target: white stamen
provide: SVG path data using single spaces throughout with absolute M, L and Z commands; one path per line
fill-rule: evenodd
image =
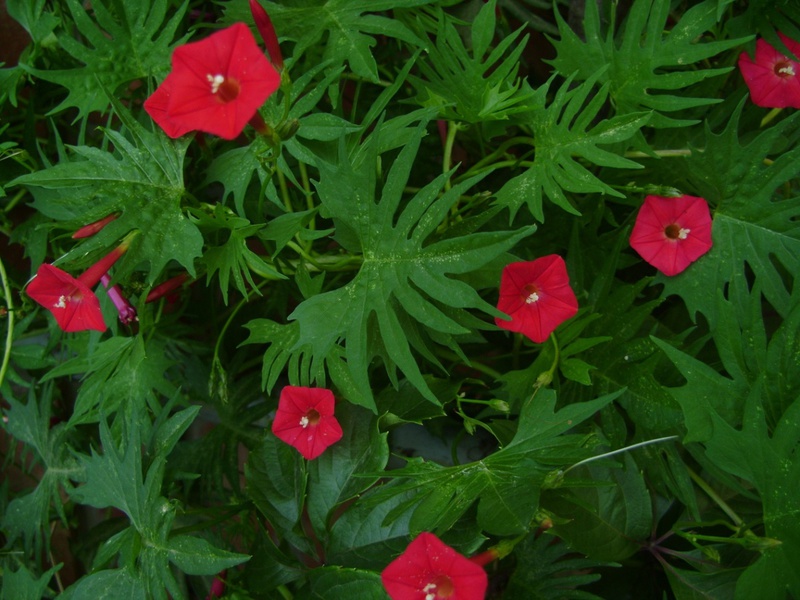
M 778 73 L 781 74 L 790 76 L 794 76 L 795 72 L 793 68 L 793 65 L 789 65 L 785 66 L 778 69 Z
M 536 302 L 540 299 L 539 298 L 538 294 L 536 292 L 532 292 L 525 300 L 526 304 L 531 304 Z
M 54 306 L 54 308 L 62 308 L 60 309 L 66 308 L 66 297 L 63 295 L 61 295 L 58 300 L 58 301 Z
M 212 94 L 216 94 L 218 91 L 221 84 L 224 83 L 225 79 L 224 75 L 219 74 L 212 76 L 211 74 L 207 74 L 207 79 L 211 85 L 211 90 Z
M 687 228 L 681 228 L 678 233 L 678 238 L 682 240 L 683 240 L 687 239 L 688 235 L 689 234 L 691 230 Z
M 303 415 L 300 420 L 300 424 L 302 428 L 306 428 L 308 426 L 309 422 L 308 416 Z
M 436 591 L 437 586 L 433 583 L 429 583 L 421 590 L 426 593 L 425 600 L 435 600 L 436 596 Z

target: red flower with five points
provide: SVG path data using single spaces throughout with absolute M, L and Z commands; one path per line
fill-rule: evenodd
M 741 53 L 738 62 L 738 66 L 749 89 L 752 100 L 758 106 L 770 108 L 800 107 L 800 63 L 785 55 L 763 39 L 759 39 L 756 44 L 755 57 L 751 57 L 747 52 Z M 800 57 L 800 43 L 793 40 L 779 33 L 780 38 L 786 46 L 795 56 Z
M 511 263 L 505 267 L 502 274 L 497 308 L 511 317 L 510 321 L 499 318 L 495 319 L 497 326 L 514 332 L 520 332 L 537 343 L 543 343 L 554 330 L 562 323 L 575 315 L 578 309 L 577 299 L 569 284 L 569 280 L 564 260 L 559 255 L 548 255 L 532 261 Z
M 276 415 L 272 425 L 272 432 L 280 439 L 296 448 L 305 459 L 312 460 L 321 455 L 325 449 L 342 438 L 343 430 L 334 415 L 335 398 L 329 389 L 287 386 L 282 390 Z
M 402 553 L 383 570 L 381 577 L 384 588 L 392 600 L 483 600 L 488 586 L 488 578 L 483 568 L 444 543 L 434 534 L 423 532 Z
M 236 23 L 198 42 L 183 45 L 175 49 L 172 56 L 172 71 L 157 89 L 144 103 L 145 110 L 170 137 L 176 138 L 195 129 L 233 140 L 241 133 L 247 123 L 252 122 L 258 128 L 264 127 L 257 110 L 280 85 L 280 76 L 261 51 L 248 27 L 242 23 Z
M 685 195 L 675 198 L 670 198 L 652 195 L 646 197 L 637 217 L 630 239 L 631 246 L 647 262 L 666 275 L 671 276 L 679 274 L 711 248 L 712 244 L 711 232 L 712 222 L 707 202 L 702 198 Z
M 77 278 L 50 264 L 42 264 L 26 290 L 27 295 L 52 313 L 61 329 L 66 332 L 77 332 L 87 330 L 105 331 L 106 327 L 98 299 L 91 288 L 95 286 L 112 266 L 127 250 L 136 232 L 130 234 L 112 251 L 93 265 Z

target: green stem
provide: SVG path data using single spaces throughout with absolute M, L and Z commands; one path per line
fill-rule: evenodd
M 773 108 L 762 120 L 760 123 L 760 127 L 764 127 L 770 123 L 783 109 L 781 108 Z
M 688 466 L 686 467 L 691 478 L 729 517 L 737 527 L 741 527 L 745 523 L 718 494 L 695 472 Z
M 498 157 L 504 156 L 509 148 L 521 144 L 527 144 L 535 148 L 535 141 L 533 138 L 524 136 L 517 136 L 503 142 L 497 149 L 474 164 L 462 177 L 467 178 L 475 174 L 475 171 L 482 169 L 488 164 L 493 169 L 495 165 L 490 164 Z
M 653 155 L 660 157 L 680 157 L 692 155 L 693 150 L 689 149 L 668 149 L 664 150 L 656 150 L 651 153 L 646 153 L 639 151 L 628 151 L 624 153 L 624 157 L 629 158 L 653 158 Z M 702 152 L 702 149 L 697 149 L 696 152 Z
M 14 317 L 14 311 L 13 300 L 10 287 L 4 265 L 0 258 L 0 278 L 2 285 L 7 307 L 8 327 L 5 343 L 2 365 L 0 365 L 0 387 L 2 386 L 9 364 L 11 354 L 13 339 Z
M 292 213 L 293 209 L 291 204 L 291 200 L 289 196 L 288 188 L 285 177 L 280 169 L 276 168 L 276 172 L 278 176 L 279 185 L 281 193 L 282 198 L 287 212 Z
M 11 211 L 14 207 L 24 197 L 27 192 L 27 189 L 21 189 L 16 193 L 6 205 L 3 210 L 3 211 L 7 213 Z
M 457 132 L 459 128 L 457 123 L 452 121 L 448 121 L 447 126 L 447 132 L 444 149 L 443 162 L 443 174 L 447 175 L 450 172 L 452 164 L 452 152 Z M 444 190 L 447 191 L 452 187 L 450 175 L 448 176 L 444 186 Z

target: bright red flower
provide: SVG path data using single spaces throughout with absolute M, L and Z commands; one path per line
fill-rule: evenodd
M 499 318 L 495 319 L 497 326 L 512 331 L 521 333 L 537 343 L 543 343 L 559 325 L 576 314 L 578 309 L 577 299 L 569 284 L 569 280 L 564 260 L 559 255 L 548 255 L 532 261 L 511 263 L 505 267 L 502 274 L 497 308 L 511 317 L 510 321 Z
M 276 415 L 272 425 L 272 431 L 280 439 L 296 448 L 306 459 L 311 460 L 321 455 L 325 449 L 341 439 L 343 435 L 342 429 L 334 415 L 335 398 L 329 389 L 287 386 L 282 390 Z
M 106 327 L 98 300 L 91 288 L 95 286 L 117 260 L 126 252 L 136 232 L 127 235 L 116 248 L 93 265 L 77 278 L 50 264 L 44 264 L 40 266 L 35 276 L 26 289 L 27 295 L 52 313 L 61 329 L 67 332 L 77 332 L 87 330 L 105 331 Z
M 280 76 L 261 51 L 248 27 L 242 23 L 236 23 L 198 42 L 186 44 L 176 48 L 172 56 L 172 71 L 160 86 L 144 103 L 145 110 L 171 138 L 175 138 L 195 129 L 229 139 L 237 137 L 251 119 L 259 120 L 258 109 L 280 85 Z
M 484 600 L 489 581 L 484 569 L 439 540 L 434 534 L 424 532 L 411 542 L 404 552 L 388 565 L 381 574 L 383 586 L 392 600 Z
M 753 58 L 746 52 L 741 53 L 738 64 L 753 101 L 758 106 L 771 108 L 800 107 L 800 63 L 783 54 L 763 39 L 759 39 L 756 44 L 755 57 Z M 786 46 L 795 56 L 800 57 L 800 43 L 793 40 L 779 33 L 780 38 Z
M 34 300 L 52 313 L 61 329 L 66 332 L 77 332 L 87 330 L 105 331 L 106 327 L 98 299 L 90 287 L 60 269 L 49 264 L 42 264 L 39 268 L 35 277 L 26 290 L 28 295 Z
M 702 198 L 685 195 L 675 198 L 670 198 L 652 195 L 646 197 L 637 217 L 630 239 L 630 244 L 643 259 L 666 275 L 672 276 L 680 273 L 712 247 L 711 231 L 712 222 L 707 202 Z

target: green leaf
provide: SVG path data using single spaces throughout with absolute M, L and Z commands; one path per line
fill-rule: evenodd
M 532 233 L 533 229 L 479 233 L 435 241 L 429 240 L 456 200 L 483 177 L 474 177 L 439 195 L 446 176 L 439 176 L 409 200 L 397 214 L 424 130 L 421 124 L 391 167 L 381 191 L 376 190 L 376 169 L 381 128 L 377 128 L 351 159 L 345 156 L 342 141 L 338 165 L 320 164 L 321 179 L 317 187 L 324 207 L 334 220 L 339 240 L 349 251 L 363 251 L 363 262 L 355 278 L 343 287 L 317 295 L 302 302 L 288 318 L 299 322 L 300 332 L 294 350 L 310 347 L 316 360 L 329 355 L 340 340 L 346 340 L 344 354 L 355 382 L 361 390 L 370 390 L 368 372 L 372 356 L 381 355 L 391 377 L 399 367 L 413 385 L 431 402 L 439 402 L 430 390 L 411 351 L 412 347 L 436 364 L 429 341 L 435 335 L 438 343 L 457 349 L 455 335 L 468 333 L 466 308 L 478 309 L 492 316 L 499 314 L 494 307 L 483 301 L 471 287 L 447 274 L 459 275 L 476 269 L 510 248 L 519 240 Z M 455 308 L 445 312 L 443 305 Z
M 429 4 L 434 0 L 307 0 L 294 2 L 260 2 L 269 14 L 280 37 L 295 42 L 289 69 L 308 49 L 323 48 L 322 61 L 326 62 L 331 70 L 337 69 L 347 61 L 354 74 L 374 82 L 379 81 L 377 65 L 372 49 L 376 44 L 375 35 L 386 36 L 407 42 L 413 46 L 422 47 L 427 45 L 398 20 L 374 13 L 400 8 L 408 8 Z M 245 21 L 250 17 L 243 3 L 230 5 L 226 11 L 226 19 Z
M 430 47 L 425 59 L 418 62 L 419 69 L 424 78 L 410 77 L 410 81 L 419 91 L 418 101 L 421 105 L 437 107 L 444 118 L 471 123 L 478 123 L 483 121 L 508 119 L 510 115 L 530 109 L 529 103 L 533 102 L 534 92 L 525 81 L 521 81 L 517 75 L 520 64 L 520 57 L 526 46 L 528 36 L 524 36 L 512 51 L 508 51 L 522 32 L 522 28 L 503 39 L 488 56 L 484 56 L 495 33 L 495 2 L 489 2 L 482 7 L 472 24 L 472 56 L 453 23 L 453 18 L 443 11 L 438 12 L 439 28 L 436 38 L 436 44 Z
M 10 543 L 22 535 L 26 549 L 41 552 L 50 541 L 51 505 L 64 524 L 68 521 L 61 497 L 62 490 L 71 490 L 70 478 L 76 479 L 81 476 L 82 470 L 72 455 L 67 435 L 68 429 L 63 425 L 50 428 L 50 404 L 53 400 L 51 384 L 44 384 L 37 399 L 32 387 L 25 405 L 10 396 L 6 398 L 10 409 L 5 415 L 8 419 L 7 432 L 33 452 L 34 461 L 41 467 L 41 474 L 35 489 L 31 492 L 12 499 L 6 507 L 0 523 Z
M 771 600 L 800 595 L 800 575 L 796 567 L 800 549 L 800 505 L 795 492 L 800 484 L 800 464 L 795 458 L 800 442 L 800 400 L 795 400 L 782 417 L 771 436 L 769 434 L 761 401 L 763 386 L 760 380 L 747 397 L 742 428 L 737 430 L 718 414 L 712 415 L 713 433 L 705 444 L 708 457 L 719 467 L 731 474 L 752 484 L 760 496 L 763 506 L 763 521 L 766 539 L 778 540 L 775 544 L 762 548 L 754 563 L 742 573 L 736 587 L 736 600 L 755 597 Z
M 249 560 L 250 556 L 232 552 L 225 551 L 215 547 L 204 539 L 185 535 L 179 535 L 169 539 L 168 546 L 169 560 L 184 572 L 190 575 L 214 575 L 225 569 L 235 566 Z
M 544 102 L 553 78 L 536 90 L 537 104 L 543 107 L 524 116 L 535 137 L 535 156 L 532 164 L 525 173 L 512 178 L 497 192 L 497 203 L 508 206 L 513 217 L 524 203 L 539 222 L 544 221 L 543 196 L 547 196 L 554 203 L 568 212 L 576 215 L 580 214 L 563 192 L 588 193 L 603 193 L 619 197 L 624 196 L 595 175 L 577 159 L 582 159 L 599 166 L 618 168 L 642 168 L 639 164 L 598 146 L 627 141 L 650 119 L 650 113 L 636 112 L 595 122 L 608 96 L 609 85 L 605 84 L 589 98 L 601 73 L 597 72 L 587 81 L 572 89 L 572 76 L 559 88 L 549 106 L 544 109 Z
M 790 279 L 796 280 L 800 274 L 800 203 L 796 197 L 788 196 L 776 190 L 796 176 L 796 166 L 800 156 L 800 147 L 785 149 L 767 166 L 764 160 L 782 140 L 783 136 L 794 136 L 800 127 L 800 115 L 796 114 L 762 131 L 743 145 L 739 138 L 739 123 L 746 99 L 742 99 L 725 129 L 716 135 L 706 124 L 705 150 L 694 152 L 685 162 L 685 169 L 692 185 L 714 206 L 712 234 L 713 248 L 681 274 L 673 278 L 659 277 L 657 281 L 664 282 L 664 295 L 677 294 L 683 298 L 691 312 L 702 312 L 714 327 L 717 321 L 717 293 L 735 281 L 741 290 L 747 287 L 747 268 L 751 269 L 767 300 L 784 319 L 792 307 Z
M 34 43 L 41 44 L 49 37 L 55 28 L 60 22 L 59 18 L 53 13 L 45 10 L 46 0 L 6 0 L 5 6 L 9 16 L 15 19 L 28 33 Z
M 383 524 L 389 525 L 407 511 L 412 510 L 410 526 L 412 532 L 426 531 L 445 532 L 478 500 L 477 523 L 484 531 L 496 535 L 516 535 L 528 531 L 539 505 L 540 490 L 554 465 L 564 465 L 587 457 L 586 436 L 561 434 L 578 425 L 617 397 L 619 392 L 592 401 L 572 404 L 554 412 L 556 397 L 554 391 L 541 389 L 534 398 L 523 407 L 516 434 L 508 445 L 482 460 L 464 465 L 445 467 L 418 459 L 409 460 L 405 467 L 386 473 L 393 478 L 401 479 L 402 483 L 376 492 L 364 501 L 369 507 L 413 489 L 417 496 L 390 513 Z
M 411 516 L 409 512 L 387 523 L 389 515 L 394 511 L 405 508 L 416 499 L 417 490 L 408 490 L 391 496 L 376 505 L 371 505 L 368 500 L 371 491 L 367 492 L 364 497 L 368 502 L 357 502 L 349 507 L 343 515 L 337 519 L 331 528 L 328 548 L 328 559 L 335 564 L 341 564 L 351 567 L 380 570 L 407 547 L 410 534 L 409 526 Z M 383 491 L 387 492 L 394 483 L 389 483 Z
M 375 572 L 344 568 L 336 566 L 324 566 L 309 571 L 308 579 L 309 583 L 295 595 L 295 600 L 328 600 L 336 598 L 368 598 L 372 599 L 385 598 L 386 594 L 379 575 Z
M 517 560 L 517 565 L 504 594 L 510 597 L 532 600 L 600 600 L 593 594 L 575 589 L 600 579 L 600 574 L 595 572 L 598 568 L 612 566 L 614 563 L 607 563 L 585 558 L 567 557 L 571 552 L 567 545 L 550 535 L 528 535 L 521 544 L 515 547 L 514 554 Z
M 174 363 L 168 358 L 164 340 L 151 337 L 145 346 L 144 336 L 129 337 L 115 337 L 101 341 L 95 346 L 86 348 L 76 357 L 65 362 L 48 372 L 43 381 L 69 375 L 81 375 L 83 379 L 70 420 L 70 424 L 99 421 L 101 413 L 110 414 L 123 406 L 127 414 L 133 414 L 136 407 L 144 406 L 147 399 L 159 393 L 170 397 L 176 393 L 175 386 L 164 376 Z
M 666 389 L 680 405 L 684 413 L 687 435 L 683 438 L 684 443 L 707 440 L 712 432 L 711 414 L 717 412 L 730 422 L 736 424 L 740 420 L 743 400 L 748 390 L 746 383 L 730 379 L 722 375 L 715 369 L 663 341 L 656 338 L 650 338 L 661 349 L 675 365 L 687 381 L 683 387 Z
M 654 111 L 649 125 L 653 127 L 680 127 L 694 124 L 696 120 L 677 118 L 664 114 L 720 102 L 718 98 L 693 97 L 683 93 L 688 86 L 730 71 L 733 67 L 697 68 L 713 56 L 742 44 L 746 38 L 702 43 L 697 40 L 717 24 L 716 9 L 713 2 L 702 2 L 685 11 L 676 25 L 667 30 L 670 8 L 670 0 L 636 0 L 615 42 L 613 30 L 603 37 L 597 4 L 586 4 L 582 38 L 568 26 L 558 11 L 554 12 L 559 28 L 560 40 L 553 42 L 558 56 L 551 63 L 564 76 L 575 75 L 578 80 L 593 80 L 599 72 L 599 81 L 608 90 L 618 115 Z M 680 89 L 680 95 L 664 93 Z
M 253 238 L 264 225 L 253 225 L 247 219 L 235 216 L 222 205 L 217 204 L 213 208 L 213 213 L 201 210 L 190 211 L 195 223 L 202 232 L 220 232 L 223 237 L 228 236 L 222 245 L 208 247 L 200 260 L 207 266 L 207 283 L 209 283 L 215 273 L 219 272 L 219 281 L 224 303 L 227 305 L 229 284 L 232 277 L 238 291 L 246 298 L 249 292 L 245 280 L 253 291 L 260 295 L 260 291 L 252 277 L 252 272 L 263 278 L 276 279 L 286 279 L 272 265 L 268 264 L 248 247 L 248 239 Z
M 163 74 L 169 65 L 173 38 L 189 3 L 183 3 L 171 17 L 165 22 L 170 3 L 166 0 L 144 0 L 134 3 L 116 3 L 92 2 L 91 15 L 78 0 L 67 0 L 66 4 L 80 35 L 76 37 L 73 32 L 63 32 L 57 37 L 61 48 L 75 60 L 77 66 L 66 69 L 38 69 L 24 63 L 20 65 L 35 76 L 68 88 L 70 94 L 50 114 L 73 107 L 78 110 L 78 119 L 94 111 L 105 112 L 110 104 L 106 90 L 116 93 L 122 86 L 155 73 Z
M 245 468 L 245 477 L 247 484 L 247 492 L 259 510 L 282 535 L 287 535 L 298 524 L 305 500 L 306 488 L 306 476 L 303 459 L 295 449 L 269 433 L 249 455 Z
M 80 579 L 66 590 L 64 594 L 59 596 L 59 600 L 80 600 L 84 598 L 91 598 L 99 600 L 144 600 L 148 597 L 144 583 L 127 567 L 122 569 L 104 570 L 90 574 Z
M 566 519 L 564 523 L 557 523 L 553 528 L 554 533 L 565 540 L 571 548 L 593 559 L 611 561 L 623 560 L 639 550 L 641 542 L 648 538 L 652 525 L 652 501 L 643 477 L 632 457 L 626 453 L 624 468 L 610 468 L 588 467 L 592 480 L 606 484 L 598 487 L 575 488 L 552 504 L 548 503 L 548 496 L 543 497 L 543 503 L 547 508 L 555 511 L 559 519 Z
M 709 572 L 699 572 L 676 568 L 666 562 L 665 571 L 676 600 L 716 600 L 722 598 L 733 598 L 737 581 L 743 569 L 739 568 L 735 569 L 714 570 Z
M 324 542 L 328 536 L 333 510 L 344 502 L 353 498 L 377 482 L 377 476 L 364 476 L 382 471 L 388 462 L 389 452 L 386 433 L 380 433 L 377 424 L 377 418 L 362 408 L 353 406 L 347 403 L 339 403 L 336 408 L 336 415 L 342 427 L 344 435 L 342 439 L 313 461 L 308 463 L 308 499 L 307 506 L 309 518 L 318 538 Z
M 19 567 L 15 572 L 6 567 L 3 569 L 2 586 L 0 590 L 0 600 L 39 600 L 45 596 L 45 592 L 52 576 L 64 565 L 60 564 L 50 569 L 37 578 L 23 565 Z
M 140 232 L 128 251 L 115 265 L 115 277 L 123 278 L 144 262 L 149 263 L 148 283 L 153 283 L 170 260 L 177 260 L 191 275 L 195 273 L 193 261 L 202 254 L 203 239 L 196 227 L 183 215 L 180 202 L 183 195 L 183 161 L 188 139 L 170 140 L 160 130 L 155 133 L 145 130 L 118 101 L 114 101 L 116 112 L 127 129 L 128 136 L 107 128 L 105 135 L 115 150 L 111 152 L 86 146 L 71 147 L 72 155 L 58 164 L 13 180 L 10 184 L 26 186 L 34 196 L 36 209 L 48 217 L 65 222 L 66 227 L 76 229 L 118 211 L 121 216 L 62 258 L 65 263 L 80 258 L 83 263 L 89 253 L 99 259 L 98 253 L 105 254 L 126 234 L 134 229 Z

